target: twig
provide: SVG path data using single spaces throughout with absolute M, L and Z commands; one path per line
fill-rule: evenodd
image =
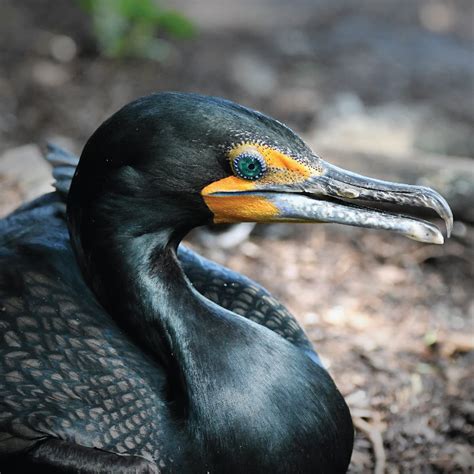
M 384 474 L 385 470 L 386 458 L 381 432 L 377 428 L 361 418 L 357 417 L 353 417 L 353 421 L 356 428 L 363 432 L 368 438 L 372 444 L 375 458 L 375 463 L 374 474 Z

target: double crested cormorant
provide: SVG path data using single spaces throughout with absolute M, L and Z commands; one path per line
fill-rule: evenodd
M 262 222 L 333 222 L 394 231 L 424 242 L 443 243 L 439 228 L 425 221 L 359 206 L 356 201 L 414 205 L 433 208 L 445 219 L 449 234 L 453 215 L 443 198 L 431 189 L 378 181 L 347 172 L 321 160 L 288 128 L 267 116 L 222 99 L 182 93 L 158 93 L 129 103 L 98 128 L 84 148 L 67 197 L 67 225 L 64 216 L 64 194 L 68 193 L 67 166 L 57 166 L 58 191 L 23 206 L 0 222 L 0 472 L 102 472 L 225 473 L 341 473 L 347 470 L 353 446 L 353 424 L 344 400 L 296 320 L 260 286 L 246 278 L 205 259 L 178 244 L 190 229 L 207 223 Z

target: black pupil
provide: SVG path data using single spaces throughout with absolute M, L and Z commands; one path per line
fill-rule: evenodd
M 248 166 L 248 167 L 250 170 L 254 170 L 255 169 L 255 165 L 254 163 L 250 163 Z

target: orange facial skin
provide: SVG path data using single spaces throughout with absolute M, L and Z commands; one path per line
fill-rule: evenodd
M 278 209 L 268 200 L 261 196 L 255 196 L 250 193 L 246 195 L 239 195 L 213 196 L 213 194 L 223 192 L 251 192 L 267 185 L 275 184 L 276 185 L 293 184 L 304 181 L 314 174 L 319 174 L 321 170 L 312 168 L 278 150 L 262 144 L 250 143 L 244 143 L 236 146 L 227 154 L 230 162 L 242 153 L 248 151 L 257 151 L 266 162 L 267 170 L 263 177 L 254 181 L 234 176 L 230 176 L 210 184 L 203 189 L 201 193 L 206 204 L 213 213 L 215 223 L 260 222 L 275 220 L 278 216 Z
M 244 143 L 233 148 L 229 153 L 229 160 L 232 160 L 243 152 L 251 150 L 257 151 L 265 160 L 269 170 L 281 170 L 299 173 L 303 178 L 307 178 L 310 176 L 311 172 L 310 168 L 293 158 L 279 151 L 265 145 L 258 144 Z M 265 176 L 261 179 L 264 180 Z
M 204 196 L 205 203 L 214 214 L 214 223 L 221 223 L 256 222 L 267 222 L 272 220 L 278 216 L 279 210 L 269 201 L 264 198 L 250 195 L 246 196 L 239 195 L 229 196 Z

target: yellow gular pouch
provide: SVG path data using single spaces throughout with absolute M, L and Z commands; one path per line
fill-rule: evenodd
M 260 194 L 255 195 L 251 193 L 267 188 L 272 185 L 278 185 L 293 184 L 307 180 L 311 176 L 321 172 L 282 152 L 267 145 L 254 143 L 242 143 L 232 148 L 228 153 L 228 159 L 231 166 L 235 159 L 246 154 L 254 154 L 263 159 L 266 166 L 265 173 L 255 181 L 238 176 L 230 176 L 214 182 L 202 189 L 201 193 L 206 204 L 213 214 L 215 223 L 258 222 L 265 222 L 277 220 L 279 211 L 276 206 Z M 223 195 L 217 195 L 217 193 L 230 193 Z M 231 193 L 246 193 L 232 195 Z

